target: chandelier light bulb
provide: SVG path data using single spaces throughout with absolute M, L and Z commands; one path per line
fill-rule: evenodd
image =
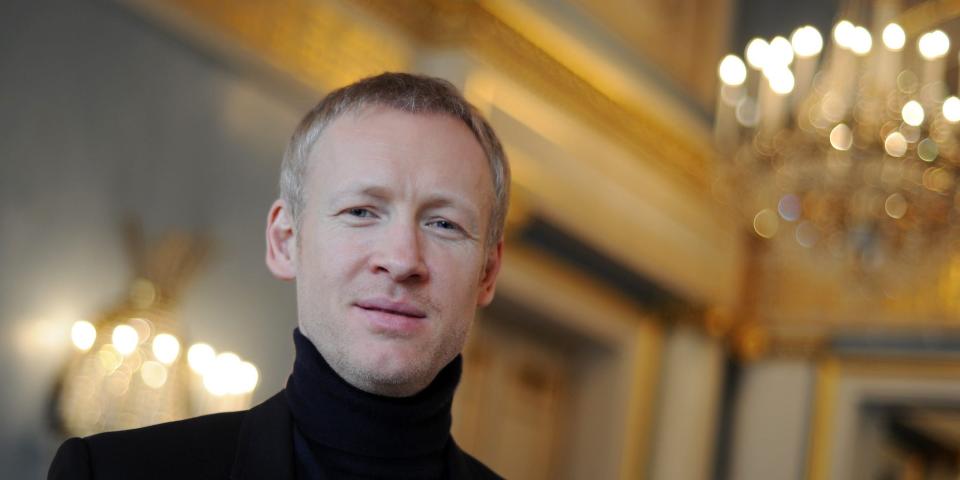
M 914 100 L 910 100 L 902 108 L 901 113 L 903 121 L 911 126 L 919 126 L 923 123 L 924 117 L 924 111 L 920 103 Z
M 771 41 L 769 45 L 769 51 L 767 61 L 768 63 L 773 62 L 778 65 L 787 66 L 793 62 L 794 53 L 793 48 L 789 40 L 781 36 L 776 36 Z
M 163 363 L 168 365 L 173 363 L 179 355 L 180 348 L 180 344 L 176 337 L 172 335 L 164 333 L 156 335 L 152 343 L 152 350 L 156 359 Z
M 120 354 L 125 356 L 134 352 L 139 344 L 139 336 L 136 330 L 130 325 L 123 324 L 115 327 L 112 333 L 112 342 L 114 347 Z
M 741 59 L 735 55 L 730 54 L 724 57 L 719 66 L 718 71 L 721 80 L 725 85 L 734 86 L 738 86 L 743 84 L 746 78 L 746 67 Z
M 946 34 L 940 30 L 934 30 L 921 36 L 918 42 L 918 47 L 919 51 L 924 58 L 928 60 L 933 60 L 945 56 L 949 50 L 950 46 L 950 41 Z
M 960 121 L 960 98 L 955 96 L 951 96 L 944 101 L 942 108 L 943 116 L 948 122 L 953 123 Z
M 198 374 L 203 375 L 208 372 L 213 364 L 216 357 L 216 352 L 210 345 L 203 343 L 196 343 L 190 347 L 187 353 L 188 364 L 192 370 Z
M 856 26 L 853 32 L 850 45 L 850 49 L 858 56 L 863 56 L 869 53 L 872 47 L 872 38 L 868 30 L 861 26 Z
M 834 148 L 841 151 L 848 151 L 851 147 L 853 138 L 851 129 L 845 123 L 839 123 L 831 131 L 829 137 L 831 145 Z
M 71 339 L 75 347 L 80 350 L 85 351 L 89 350 L 93 345 L 96 339 L 97 334 L 96 329 L 89 321 L 81 320 L 74 323 L 71 328 Z
M 798 57 L 805 58 L 811 57 L 820 53 L 823 46 L 823 39 L 820 33 L 815 27 L 807 25 L 800 27 L 794 31 L 791 37 L 791 42 L 794 52 Z
M 901 157 L 906 153 L 907 147 L 907 142 L 903 134 L 898 131 L 894 131 L 887 136 L 884 143 L 885 152 L 894 157 Z
M 846 20 L 840 20 L 834 28 L 833 33 L 833 37 L 836 44 L 843 49 L 850 49 L 852 45 L 853 41 L 855 26 L 850 22 Z
M 785 66 L 778 66 L 765 68 L 763 72 L 767 78 L 773 92 L 779 95 L 787 95 L 793 91 L 795 84 L 795 79 L 791 71 Z
M 882 32 L 882 40 L 884 44 L 889 50 L 896 51 L 900 51 L 905 44 L 906 38 L 905 32 L 901 26 L 895 23 L 891 23 L 886 26 Z
M 761 38 L 753 38 L 748 44 L 745 52 L 745 56 L 749 65 L 756 70 L 762 70 L 766 64 L 769 50 L 769 46 L 768 42 Z

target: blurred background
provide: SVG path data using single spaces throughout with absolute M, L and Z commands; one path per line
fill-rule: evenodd
M 960 220 L 957 73 L 960 5 L 952 1 L 572 0 L 6 0 L 0 3 L 0 457 L 5 478 L 43 478 L 57 446 L 65 437 L 256 405 L 283 387 L 292 364 L 295 303 L 293 286 L 273 280 L 263 265 L 263 229 L 285 143 L 297 121 L 326 91 L 385 70 L 415 71 L 448 78 L 490 118 L 505 144 L 515 172 L 505 262 L 495 303 L 480 315 L 467 346 L 464 377 L 454 407 L 454 434 L 463 447 L 509 478 L 782 479 L 957 479 L 960 473 Z

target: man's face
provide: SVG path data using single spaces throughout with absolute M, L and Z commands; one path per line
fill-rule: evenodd
M 494 199 L 491 174 L 482 148 L 470 130 L 458 119 L 440 114 L 410 114 L 383 107 L 372 107 L 340 117 L 327 127 L 310 154 L 308 173 L 304 181 L 305 203 L 295 256 L 296 280 L 300 328 L 340 376 L 358 388 L 375 393 L 398 396 L 414 394 L 430 383 L 438 372 L 461 351 L 477 307 L 491 302 L 502 246 L 484 248 Z

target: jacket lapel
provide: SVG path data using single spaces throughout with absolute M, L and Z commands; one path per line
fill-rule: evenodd
M 292 417 L 282 389 L 279 393 L 257 406 L 250 409 L 242 422 L 238 439 L 236 454 L 230 478 L 235 480 L 258 479 L 267 478 L 281 480 L 295 480 L 295 467 L 292 442 Z

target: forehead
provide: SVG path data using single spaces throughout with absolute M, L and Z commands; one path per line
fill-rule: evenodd
M 485 203 L 492 202 L 493 190 L 492 174 L 483 149 L 473 133 L 461 119 L 445 113 L 410 113 L 383 106 L 368 106 L 354 112 L 346 112 L 331 122 L 319 137 L 310 152 L 308 173 L 309 183 L 323 189 L 340 184 L 361 180 L 365 183 L 385 183 L 409 188 L 415 186 L 437 188 L 465 195 L 480 193 Z

